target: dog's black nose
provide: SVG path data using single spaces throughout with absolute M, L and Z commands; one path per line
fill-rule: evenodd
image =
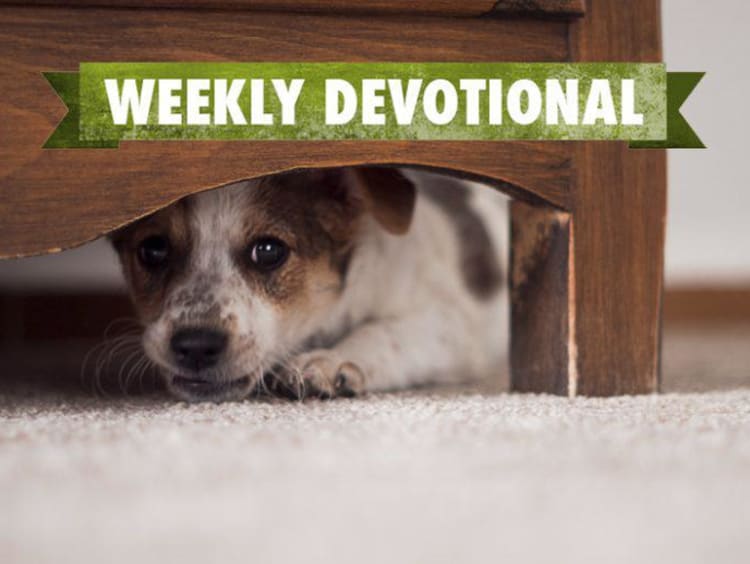
M 226 334 L 217 330 L 202 328 L 189 328 L 177 331 L 172 337 L 170 344 L 177 363 L 184 368 L 194 371 L 212 367 L 217 364 L 226 347 L 228 339 Z

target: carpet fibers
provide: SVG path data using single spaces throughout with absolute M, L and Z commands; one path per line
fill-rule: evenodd
M 42 379 L 6 377 L 0 393 L 0 562 L 98 563 L 203 562 L 403 562 L 408 563 L 507 562 L 747 562 L 750 551 L 750 353 L 746 350 L 750 331 L 672 332 L 665 340 L 665 388 L 669 392 L 660 396 L 588 399 L 511 395 L 494 388 L 431 389 L 352 400 L 294 403 L 272 400 L 215 405 L 186 405 L 173 402 L 158 393 L 104 399 L 44 384 Z

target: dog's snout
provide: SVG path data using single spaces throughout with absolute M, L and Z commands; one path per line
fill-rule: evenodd
M 227 346 L 228 339 L 226 333 L 212 329 L 200 328 L 189 328 L 177 331 L 172 337 L 170 344 L 177 363 L 184 368 L 194 371 L 212 367 L 217 364 Z

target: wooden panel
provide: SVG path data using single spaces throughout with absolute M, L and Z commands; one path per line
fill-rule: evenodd
M 499 59 L 551 61 L 568 59 L 566 24 L 558 22 L 511 21 L 484 19 L 476 21 L 429 18 L 402 18 L 396 26 L 389 18 L 346 18 L 344 26 L 338 18 L 264 13 L 232 15 L 212 12 L 170 11 L 92 10 L 0 7 L 0 118 L 3 140 L 0 149 L 0 258 L 54 251 L 80 244 L 190 193 L 242 179 L 297 167 L 332 166 L 365 162 L 407 164 L 453 169 L 523 186 L 527 194 L 564 208 L 567 204 L 572 146 L 564 143 L 338 142 L 126 142 L 117 150 L 41 150 L 42 145 L 66 111 L 63 105 L 41 75 L 42 70 L 76 71 L 79 61 L 239 60 L 404 61 L 491 61 Z
M 583 0 L 382 0 L 353 1 L 349 0 L 29 0 L 22 2 L 15 0 L 0 0 L 0 4 L 111 7 L 214 9 L 305 12 L 311 13 L 362 14 L 412 14 L 458 16 L 474 16 L 509 13 L 516 14 L 583 15 Z
M 521 392 L 569 394 L 571 361 L 575 361 L 572 345 L 573 329 L 569 315 L 569 301 L 574 289 L 569 287 L 572 279 L 569 275 L 570 214 L 548 207 L 535 206 L 514 200 L 511 205 L 511 261 L 510 280 L 511 314 L 510 358 L 512 389 Z
M 576 162 L 577 175 L 573 195 L 573 241 L 575 298 L 574 309 L 577 352 L 577 391 L 584 395 L 611 395 L 655 392 L 659 387 L 660 334 L 666 211 L 666 152 L 661 150 L 630 150 L 624 143 L 580 143 Z M 586 18 L 571 25 L 575 59 L 582 61 L 633 61 L 656 62 L 661 60 L 659 0 L 590 0 Z
M 682 287 L 668 288 L 665 294 L 663 312 L 665 324 L 680 325 L 697 325 L 728 324 L 735 323 L 746 324 L 750 323 L 750 286 L 730 287 Z

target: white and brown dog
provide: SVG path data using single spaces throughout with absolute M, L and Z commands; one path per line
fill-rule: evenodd
M 409 172 L 382 166 L 290 172 L 193 195 L 118 232 L 113 237 L 138 314 L 145 326 L 143 344 L 147 356 L 162 369 L 169 390 L 182 399 L 219 401 L 246 397 L 251 391 L 268 384 L 299 397 L 332 397 L 478 377 L 496 366 L 504 323 L 501 256 L 503 201 L 493 191 L 434 174 Z

